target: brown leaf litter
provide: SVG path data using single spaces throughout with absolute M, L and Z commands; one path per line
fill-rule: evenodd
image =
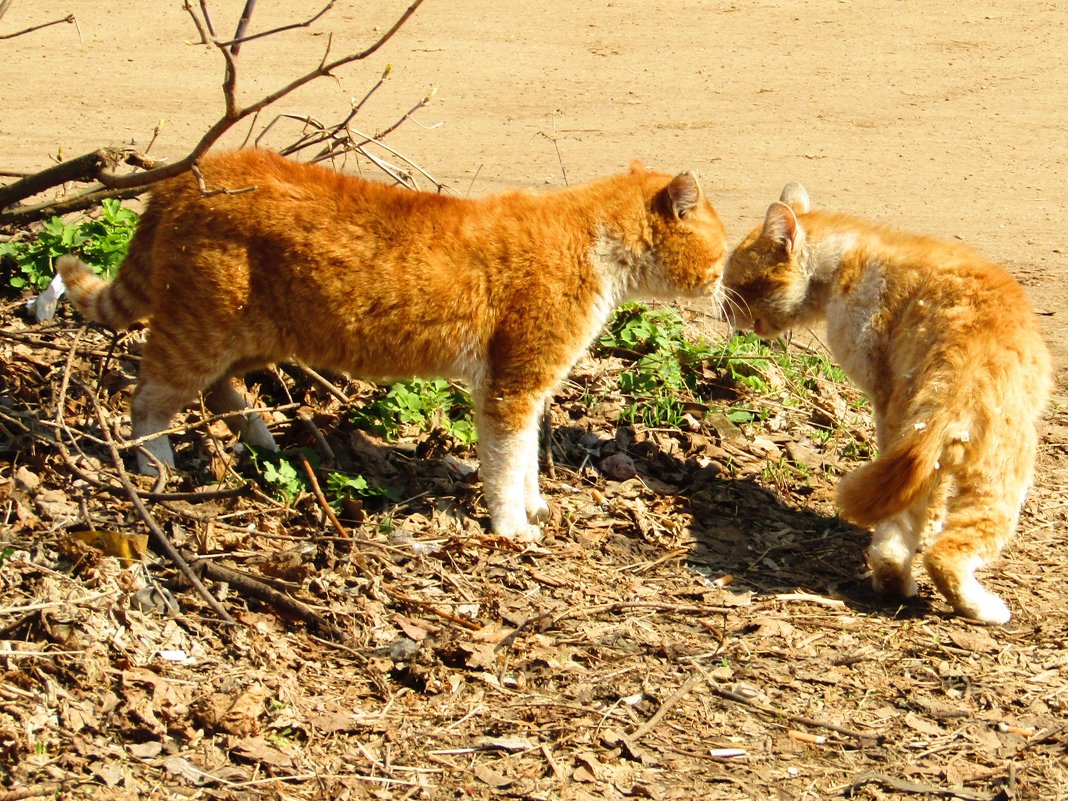
M 805 408 L 778 407 L 765 423 L 736 425 L 719 412 L 674 431 L 621 424 L 614 386 L 620 360 L 586 358 L 552 404 L 553 475 L 543 479 L 553 510 L 543 543 L 524 547 L 488 535 L 473 451 L 440 434 L 414 434 L 392 443 L 353 427 L 339 395 L 360 404 L 368 385 L 327 376 L 337 392 L 295 368 L 255 376 L 260 405 L 287 408 L 271 415 L 284 447 L 306 449 L 321 487 L 329 467 L 395 490 L 397 501 L 362 498 L 331 522 L 314 492 L 283 502 L 258 485 L 225 430 L 194 408 L 176 421 L 175 444 L 184 472 L 161 487 L 131 476 L 153 520 L 201 576 L 211 600 L 235 621 L 226 625 L 151 542 L 145 552 L 146 522 L 122 486 L 106 442 L 121 432 L 136 362 L 137 336 L 126 336 L 112 354 L 107 336 L 62 321 L 32 328 L 8 308 L 0 332 L 0 798 L 286 798 L 754 799 L 857 798 L 1054 799 L 1067 787 L 1068 613 L 1063 600 L 1066 450 L 1063 409 L 1055 417 L 1020 535 L 987 578 L 1017 612 L 1006 627 L 983 629 L 952 616 L 926 585 L 918 601 L 897 607 L 872 596 L 861 563 L 867 535 L 837 521 L 831 505 L 834 477 L 857 462 L 849 441 L 868 438 L 869 420 L 853 411 L 851 390 L 824 381 Z M 709 365 L 709 397 L 742 392 Z M 812 424 L 830 424 L 850 435 L 823 442 Z

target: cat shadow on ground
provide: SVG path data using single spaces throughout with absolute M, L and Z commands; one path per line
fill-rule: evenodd
M 916 598 L 903 601 L 881 597 L 872 590 L 864 556 L 871 535 L 830 514 L 803 506 L 804 500 L 786 498 L 748 477 L 731 477 L 721 464 L 697 448 L 681 454 L 672 443 L 666 449 L 657 447 L 649 440 L 633 444 L 626 435 L 592 437 L 588 432 L 565 427 L 554 432 L 555 443 L 564 443 L 561 456 L 574 460 L 573 468 L 585 463 L 602 472 L 607 482 L 609 496 L 620 483 L 607 474 L 631 464 L 641 486 L 637 495 L 648 506 L 685 520 L 691 536 L 691 550 L 683 563 L 710 580 L 729 574 L 733 591 L 751 590 L 762 595 L 802 592 L 843 600 L 848 606 L 860 611 L 906 618 L 930 612 L 926 599 Z M 588 458 L 575 459 L 565 444 L 579 444 Z M 643 551 L 647 548 L 632 538 L 632 547 Z
M 751 589 L 761 594 L 804 592 L 841 600 L 857 611 L 900 617 L 920 616 L 930 612 L 930 606 L 922 596 L 905 600 L 882 597 L 872 589 L 864 553 L 871 535 L 834 516 L 799 507 L 748 478 L 732 479 L 717 476 L 703 478 L 687 488 L 687 495 L 693 520 L 694 548 L 687 562 L 700 570 L 720 570 L 733 576 L 732 589 Z

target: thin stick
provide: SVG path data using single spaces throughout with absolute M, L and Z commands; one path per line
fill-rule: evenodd
M 471 631 L 478 631 L 483 628 L 477 623 L 441 610 L 428 602 L 413 598 L 390 588 L 382 587 L 396 601 L 422 609 Z
M 240 47 L 246 30 L 250 21 L 251 16 L 254 10 L 256 0 L 247 0 L 241 14 L 231 47 L 231 54 L 236 57 L 239 53 Z
M 121 455 L 112 437 L 102 408 L 95 398 L 91 396 L 98 419 L 106 438 L 111 457 L 119 479 L 131 501 L 157 543 L 172 562 L 222 621 L 231 624 L 237 623 L 214 596 L 213 597 L 186 561 L 166 535 L 144 504 L 124 468 Z
M 629 737 L 630 741 L 637 742 L 663 719 L 673 707 L 677 705 L 693 688 L 702 676 L 697 672 L 693 672 L 678 690 L 665 700 L 653 715 L 643 724 L 636 729 Z
M 193 10 L 190 0 L 184 0 L 183 5 L 183 9 L 187 11 L 191 17 L 200 37 L 200 43 L 205 45 L 209 43 L 209 36 L 204 26 Z
M 0 35 L 0 40 L 10 39 L 61 23 L 75 23 L 75 16 L 71 14 L 63 18 L 49 22 L 30 27 L 20 31 L 9 34 Z
M 268 604 L 277 610 L 296 618 L 305 623 L 311 629 L 328 638 L 344 643 L 348 638 L 345 632 L 303 603 L 243 573 L 224 567 L 211 560 L 198 559 L 194 557 L 198 568 L 208 578 L 215 581 L 226 582 L 244 595 L 255 598 Z
M 245 37 L 243 35 L 255 4 L 255 0 L 246 0 L 246 5 L 233 40 L 218 43 L 220 47 L 229 47 L 232 54 L 237 57 L 241 43 L 250 41 L 290 30 L 308 27 L 329 11 L 336 4 L 332 0 L 316 14 L 304 22 L 292 23 Z
M 721 698 L 747 706 L 768 715 L 804 725 L 829 730 L 863 743 L 870 742 L 877 744 L 883 740 L 883 735 L 872 733 L 864 733 L 834 724 L 816 720 L 805 716 L 795 715 L 769 705 L 758 703 L 753 699 L 739 693 L 717 687 L 714 683 L 709 682 L 709 692 Z
M 314 471 L 307 457 L 302 452 L 298 456 L 308 478 L 314 495 L 319 503 L 325 514 L 341 537 L 347 540 L 351 540 L 351 537 L 342 525 L 330 506 L 320 486 Z

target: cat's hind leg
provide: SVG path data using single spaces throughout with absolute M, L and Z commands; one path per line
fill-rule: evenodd
M 138 382 L 131 401 L 131 421 L 132 435 L 136 439 L 149 437 L 141 446 L 150 456 L 139 450 L 137 454 L 138 471 L 147 475 L 157 475 L 157 468 L 153 457 L 167 467 L 174 467 L 173 452 L 166 435 L 153 436 L 166 429 L 175 415 L 203 389 L 213 383 L 223 371 L 223 366 L 214 362 L 208 356 L 177 344 L 180 340 L 150 330 L 143 352 Z
M 974 572 L 995 558 L 1010 538 L 1017 522 L 1019 499 L 1005 497 L 1005 493 L 966 489 L 951 499 L 943 531 L 924 554 L 924 564 L 934 584 L 958 614 L 989 624 L 1005 623 L 1011 618 L 1011 612 L 1003 599 L 982 586 L 975 577 Z
M 253 447 L 277 452 L 278 447 L 263 418 L 259 413 L 230 415 L 225 418 L 225 422 L 232 432 Z M 204 394 L 205 405 L 214 414 L 225 414 L 229 412 L 242 412 L 248 408 L 247 398 L 234 386 L 234 379 L 223 377 L 210 385 Z
M 913 597 L 918 589 L 912 573 L 913 561 L 918 551 L 923 522 L 923 510 L 911 509 L 880 522 L 875 526 L 872 536 L 872 541 L 866 553 L 868 564 L 872 573 L 872 584 L 875 591 L 881 594 L 902 598 Z

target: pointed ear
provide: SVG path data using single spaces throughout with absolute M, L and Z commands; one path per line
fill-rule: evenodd
M 804 214 L 810 211 L 811 207 L 811 203 L 807 192 L 801 184 L 797 182 L 791 182 L 785 186 L 779 199 L 781 202 L 791 207 L 795 214 Z
M 695 208 L 700 200 L 701 192 L 699 185 L 695 176 L 689 172 L 684 172 L 677 175 L 667 187 L 667 191 L 671 207 L 676 218 L 683 218 Z
M 629 172 L 633 175 L 645 174 L 646 169 L 643 163 L 640 159 L 633 159 L 629 166 Z
M 793 210 L 783 202 L 775 202 L 769 206 L 766 214 L 762 236 L 782 246 L 787 254 L 793 250 L 797 241 L 799 230 L 797 220 Z

